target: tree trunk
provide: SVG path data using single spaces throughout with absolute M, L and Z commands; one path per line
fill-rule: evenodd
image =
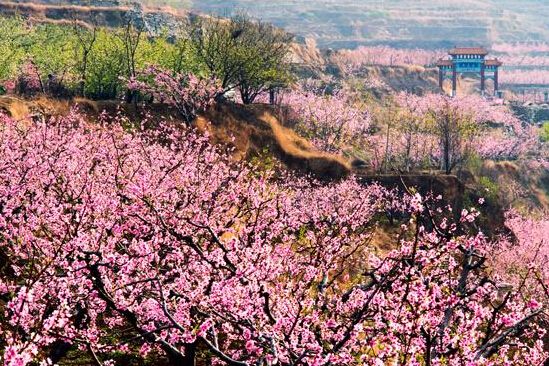
M 134 101 L 135 97 L 135 92 L 133 90 L 127 89 L 126 88 L 125 99 L 126 103 L 130 104 Z
M 52 343 L 50 352 L 49 353 L 49 358 L 52 362 L 52 363 L 56 364 L 64 358 L 67 354 L 71 347 L 71 344 L 60 340 L 59 340 Z
M 450 174 L 450 157 L 449 148 L 450 150 L 448 138 L 446 138 L 444 150 L 444 158 L 445 172 L 446 174 Z
M 184 347 L 185 354 L 183 355 L 171 353 L 167 353 L 168 358 L 170 366 L 196 366 L 196 342 L 194 343 L 186 344 Z
M 185 345 L 185 349 L 184 366 L 196 366 L 196 341 L 195 343 L 187 344 Z

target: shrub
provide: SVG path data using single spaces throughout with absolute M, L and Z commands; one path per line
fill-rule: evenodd
M 26 31 L 24 27 L 24 20 L 19 17 L 4 17 L 0 16 L 0 34 L 2 35 L 0 38 L 0 80 L 6 80 L 12 78 L 25 58 L 25 51 L 24 47 L 26 39 Z
M 115 99 L 121 94 L 124 84 L 120 79 L 124 74 L 124 54 L 122 42 L 111 32 L 103 29 L 98 31 L 97 35 L 97 39 L 89 56 L 84 92 L 87 97 L 94 99 Z
M 541 138 L 543 142 L 549 142 L 549 121 L 545 121 L 542 126 L 540 134 Z
M 490 202 L 495 203 L 498 201 L 499 189 L 499 185 L 490 178 L 485 176 L 481 176 L 478 181 L 479 186 L 480 190 L 479 194 L 490 201 Z
M 16 78 L 14 84 L 14 90 L 17 94 L 29 97 L 35 95 L 44 91 L 43 84 L 40 76 L 40 72 L 38 68 L 35 63 L 31 59 L 23 65 Z

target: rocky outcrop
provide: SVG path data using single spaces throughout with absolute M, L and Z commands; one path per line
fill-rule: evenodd
M 143 27 L 149 34 L 154 36 L 164 30 L 175 33 L 178 29 L 180 23 L 188 21 L 192 18 L 191 13 L 170 11 L 163 9 L 151 9 L 142 7 L 138 2 L 125 2 L 116 0 L 102 1 L 98 0 L 86 1 L 67 0 L 63 1 L 44 0 L 40 1 L 32 1 L 21 0 L 0 2 L 0 14 L 18 15 L 41 22 L 70 22 L 75 20 L 92 25 L 110 27 L 122 27 L 130 22 L 135 25 Z

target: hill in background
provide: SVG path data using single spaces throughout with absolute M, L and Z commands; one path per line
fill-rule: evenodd
M 44 0 L 10 0 L 0 2 L 5 8 L 7 4 L 30 4 L 95 6 L 106 7 L 128 7 L 137 2 L 147 6 L 169 6 L 175 8 L 228 16 L 237 12 L 246 12 L 253 16 L 275 24 L 300 37 L 314 38 L 320 47 L 338 49 L 381 44 L 402 48 L 447 48 L 456 45 L 489 45 L 495 43 L 538 41 L 549 42 L 549 3 L 545 0 L 487 0 L 483 1 L 461 0 L 446 2 L 431 0 L 277 0 L 266 1 L 244 0 Z
M 321 47 L 342 48 L 353 48 L 359 45 L 376 44 L 386 44 L 399 47 L 426 48 L 443 48 L 458 44 L 489 44 L 501 42 L 528 41 L 549 41 L 549 3 L 545 0 L 490 0 L 482 1 L 460 0 L 456 1 L 418 0 L 360 0 L 275 0 L 267 1 L 245 0 L 199 0 L 191 2 L 194 10 L 225 15 L 238 11 L 246 11 L 252 15 L 280 26 L 297 35 L 315 38 Z

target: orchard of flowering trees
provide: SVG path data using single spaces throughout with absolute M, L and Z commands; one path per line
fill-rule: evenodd
M 543 292 L 529 293 L 521 282 L 510 288 L 503 283 L 500 275 L 490 275 L 486 264 L 494 244 L 473 226 L 478 210 L 468 207 L 455 222 L 450 209 L 437 200 L 429 201 L 416 194 L 401 195 L 375 185 L 363 186 L 352 179 L 323 185 L 290 175 L 282 178 L 230 160 L 228 155 L 191 130 L 165 126 L 157 130 L 123 130 L 114 119 L 106 119 L 100 124 L 89 124 L 76 111 L 67 116 L 29 124 L 3 117 L 0 126 L 0 293 L 0 344 L 4 366 L 61 363 L 68 349 L 78 350 L 97 365 L 114 365 L 123 354 L 149 360 L 162 359 L 170 365 L 193 365 L 197 362 L 216 365 L 541 365 L 548 356 L 543 350 L 541 325 L 545 317 Z M 372 234 L 388 214 L 399 218 L 400 229 L 393 234 L 394 250 L 384 254 L 376 253 Z
M 549 70 L 514 70 L 512 71 L 507 71 L 502 74 L 501 82 L 507 84 L 536 84 L 549 85 Z
M 513 54 L 538 53 L 544 53 L 549 52 L 549 44 L 545 42 L 541 42 L 530 42 L 500 43 L 494 44 L 492 47 L 493 51 L 502 53 Z
M 405 93 L 401 94 L 397 96 L 397 103 L 403 113 L 403 128 L 397 134 L 402 134 L 400 145 L 403 151 L 405 161 L 409 161 L 415 158 L 411 153 L 416 146 L 426 146 L 432 144 L 430 157 L 448 174 L 472 154 L 476 154 L 485 159 L 513 159 L 534 146 L 536 138 L 535 132 L 531 128 L 523 127 L 521 122 L 507 107 L 493 103 L 479 96 L 468 96 L 453 98 L 444 95 L 432 94 L 424 96 L 417 96 Z M 498 133 L 494 132 L 494 126 L 498 126 L 503 130 Z M 421 155 L 416 154 L 415 161 L 421 160 Z
M 341 62 L 351 70 L 357 71 L 364 66 L 378 65 L 385 66 L 395 66 L 418 65 L 424 66 L 433 65 L 441 58 L 447 56 L 447 53 L 443 50 L 406 49 L 398 49 L 386 46 L 372 46 L 370 47 L 362 46 L 352 50 L 343 50 L 339 51 L 332 56 L 332 61 L 337 63 Z
M 192 120 L 215 104 L 225 92 L 239 86 L 242 102 L 251 103 L 267 89 L 289 79 L 285 63 L 287 36 L 270 26 L 236 17 L 231 24 L 207 19 L 187 38 L 175 40 L 150 39 L 131 23 L 125 31 L 73 27 L 69 44 L 61 26 L 46 25 L 26 30 L 19 19 L 0 22 L 18 36 L 0 41 L 0 49 L 16 51 L 0 55 L 0 72 L 19 74 L 3 85 L 10 91 L 27 97 L 53 90 L 100 98 L 121 97 L 170 105 L 178 111 L 184 123 L 129 121 L 103 113 L 95 124 L 75 109 L 67 115 L 32 121 L 0 116 L 0 361 L 6 366 L 67 364 L 75 354 L 95 366 L 135 364 L 261 366 L 459 366 L 542 365 L 549 356 L 544 348 L 549 300 L 547 268 L 547 219 L 531 220 L 509 213 L 508 225 L 514 234 L 503 238 L 485 236 L 475 223 L 480 209 L 469 204 L 458 214 L 440 198 L 427 199 L 409 189 L 404 192 L 363 184 L 353 177 L 328 183 L 289 173 L 282 175 L 250 163 L 234 161 L 229 153 L 192 129 Z M 384 114 L 362 103 L 360 96 L 344 88 L 332 92 L 301 87 L 279 97 L 295 127 L 319 148 L 332 153 L 363 151 L 376 172 L 438 168 L 449 174 L 473 153 L 483 158 L 516 158 L 536 144 L 534 135 L 503 107 L 477 97 L 451 98 L 440 95 L 394 94 Z M 431 52 L 384 50 L 397 58 L 376 51 L 380 58 L 369 62 L 410 63 L 435 57 Z M 71 48 L 76 63 L 65 69 Z M 26 49 L 18 43 L 20 37 L 31 41 Z M 273 54 L 264 54 L 274 45 L 279 46 Z
M 478 96 L 466 96 L 454 98 L 439 94 L 429 94 L 421 96 L 403 92 L 395 94 L 389 102 L 377 108 L 364 103 L 348 89 L 341 89 L 329 94 L 322 90 L 306 87 L 301 87 L 281 94 L 278 102 L 292 111 L 290 119 L 301 133 L 309 138 L 321 149 L 331 152 L 361 152 L 375 171 L 399 170 L 408 172 L 420 169 L 439 169 L 449 174 L 472 157 L 499 160 L 515 159 L 534 149 L 540 141 L 535 128 L 523 125 L 507 106 Z

